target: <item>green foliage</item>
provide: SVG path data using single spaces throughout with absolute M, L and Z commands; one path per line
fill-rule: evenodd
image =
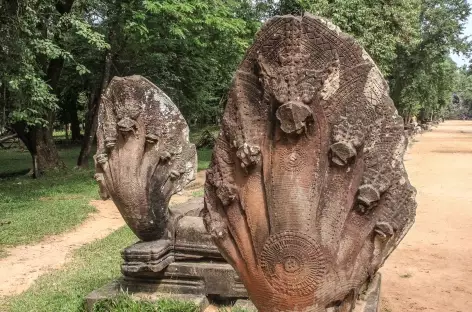
M 460 68 L 455 73 L 455 82 L 453 100 L 451 104 L 448 108 L 446 112 L 446 117 L 457 119 L 466 117 L 471 118 L 472 116 L 472 72 L 464 68 Z
M 49 0 L 43 1 L 21 1 L 2 2 L 0 6 L 0 17 L 2 21 L 0 28 L 2 35 L 0 39 L 0 83 L 4 88 L 5 99 L 0 103 L 9 114 L 9 123 L 22 121 L 31 126 L 42 125 L 47 125 L 49 119 L 44 117 L 58 108 L 57 94 L 48 81 L 47 74 L 49 61 L 60 59 L 73 65 L 79 75 L 84 75 L 90 71 L 78 61 L 66 43 L 68 37 L 75 35 L 87 40 L 89 48 L 103 49 L 108 47 L 102 35 L 95 33 L 88 24 L 83 22 L 79 12 L 74 12 L 70 14 L 58 14 L 56 7 L 56 1 Z
M 152 31 L 146 33 L 146 37 L 140 37 L 140 42 L 133 42 L 136 38 L 130 37 L 126 48 L 122 53 L 118 67 L 125 67 L 125 74 L 138 73 L 149 78 L 165 91 L 179 107 L 187 119 L 192 124 L 216 123 L 222 108 L 222 98 L 228 88 L 232 75 L 254 35 L 260 23 L 252 14 L 250 2 L 241 1 L 203 0 L 181 1 L 176 0 L 156 1 L 149 0 L 144 2 L 146 13 L 144 18 L 140 15 L 141 28 Z
M 470 42 L 462 34 L 470 9 L 466 0 L 395 0 L 389 1 L 353 0 L 161 0 L 130 1 L 74 0 L 70 13 L 61 13 L 53 0 L 39 1 L 3 1 L 0 7 L 1 26 L 0 51 L 0 89 L 5 96 L 0 99 L 0 108 L 6 108 L 8 122 L 25 121 L 29 126 L 46 125 L 54 119 L 60 124 L 69 123 L 73 120 L 83 121 L 86 112 L 100 88 L 106 67 L 106 59 L 110 60 L 110 77 L 140 74 L 148 78 L 165 91 L 179 107 L 191 126 L 217 124 L 226 101 L 225 97 L 234 72 L 262 22 L 277 14 L 300 14 L 310 12 L 330 19 L 344 31 L 354 36 L 367 50 L 389 81 L 392 97 L 402 115 L 408 120 L 413 114 L 428 118 L 440 115 L 450 103 L 455 68 L 448 58 L 450 51 L 466 53 L 470 51 Z M 48 65 L 59 59 L 64 63 L 56 84 L 48 78 Z
M 467 53 L 470 49 L 470 43 L 467 38 L 462 35 L 467 18 L 470 14 L 470 5 L 464 0 L 422 0 L 419 21 L 420 32 L 417 40 L 412 43 L 399 46 L 397 50 L 397 56 L 390 80 L 392 97 L 399 110 L 408 121 L 411 117 L 420 113 L 420 118 L 424 120 L 430 120 L 442 115 L 446 107 L 451 104 L 455 70 L 456 66 L 449 58 L 450 51 Z

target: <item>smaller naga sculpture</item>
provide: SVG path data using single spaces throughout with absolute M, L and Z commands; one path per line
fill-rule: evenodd
M 350 37 L 323 19 L 308 14 L 302 17 L 286 16 L 272 18 L 264 25 L 235 75 L 225 111 L 220 135 L 216 142 L 205 188 L 204 220 L 208 231 L 224 257 L 237 271 L 256 307 L 262 312 L 349 312 L 354 310 L 360 291 L 371 279 L 414 222 L 415 210 L 415 190 L 410 184 L 403 165 L 403 155 L 407 144 L 402 120 L 389 97 L 388 87 L 379 70 L 366 52 Z
M 123 78 L 114 77 L 104 95 L 99 112 L 97 135 L 98 146 L 95 158 L 96 166 L 96 178 L 100 185 L 101 198 L 111 197 L 128 225 L 141 240 L 150 241 L 170 237 L 172 230 L 170 229 L 168 204 L 171 197 L 196 177 L 196 147 L 189 143 L 189 130 L 186 122 L 178 109 L 168 96 L 148 80 L 140 76 L 132 76 Z
M 118 282 L 116 291 L 125 290 L 131 293 L 151 292 L 157 295 L 182 294 L 202 296 L 213 295 L 225 298 L 247 298 L 247 292 L 231 266 L 224 260 L 207 232 L 202 219 L 199 215 L 203 207 L 203 200 L 195 199 L 179 206 L 169 208 L 169 201 L 172 195 L 180 191 L 195 177 L 197 162 L 195 146 L 189 142 L 189 131 L 186 121 L 169 97 L 148 80 L 140 76 L 123 77 L 114 77 L 104 95 L 99 112 L 97 136 L 98 146 L 95 158 L 96 170 L 96 178 L 99 183 L 101 196 L 104 200 L 111 197 L 128 225 L 141 241 L 126 248 L 122 253 L 123 260 L 122 269 L 123 277 Z

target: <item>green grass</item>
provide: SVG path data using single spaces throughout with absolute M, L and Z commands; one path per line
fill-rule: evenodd
M 123 227 L 109 236 L 82 247 L 73 253 L 73 260 L 62 269 L 41 277 L 36 282 L 31 288 L 21 295 L 7 299 L 3 304 L 9 312 L 85 312 L 85 296 L 92 291 L 105 285 L 120 276 L 120 266 L 121 262 L 120 251 L 137 240 L 133 233 L 127 227 Z M 128 297 L 124 296 L 114 300 L 101 301 L 95 305 L 94 312 L 132 312 L 136 311 L 175 312 L 191 312 L 198 311 L 197 307 L 192 303 L 169 300 L 163 300 L 155 304 L 144 302 L 135 302 Z
M 107 300 L 99 302 L 94 306 L 94 312 L 165 312 L 195 312 L 199 311 L 199 307 L 193 303 L 189 302 L 183 302 L 174 300 L 164 299 L 154 303 L 150 302 L 137 301 L 133 300 L 130 297 L 124 296 L 122 298 L 118 298 L 113 300 Z
M 211 160 L 212 151 L 213 150 L 209 149 L 202 148 L 197 151 L 198 157 L 198 171 L 205 170 L 208 168 Z
M 8 176 L 18 174 L 26 174 L 30 170 L 32 162 L 31 157 L 28 151 L 24 151 L 24 152 L 12 149 L 5 150 L 0 150 L 0 177 L 4 176 Z
M 27 151 L 12 150 L 0 150 L 0 258 L 7 256 L 6 247 L 37 242 L 46 236 L 60 234 L 83 222 L 89 213 L 95 210 L 88 204 L 91 199 L 98 198 L 98 188 L 93 178 L 94 170 L 73 170 L 80 148 L 76 146 L 67 147 L 58 145 L 60 156 L 66 165 L 67 169 L 49 172 L 36 180 L 26 175 L 31 167 L 31 157 Z M 137 239 L 128 229 L 121 229 L 105 239 L 79 249 L 74 255 L 74 260 L 63 269 L 40 278 L 31 289 L 19 296 L 8 300 L 10 311 L 83 311 L 83 297 L 91 291 L 105 284 L 120 275 L 120 250 Z M 200 149 L 198 153 L 198 170 L 206 169 L 210 163 L 211 149 Z M 161 304 L 158 311 L 175 311 L 162 309 L 173 306 L 168 304 Z
M 211 132 L 216 137 L 220 130 L 219 126 L 215 126 L 211 125 L 193 129 L 191 129 L 189 137 L 190 142 L 197 144 L 201 137 L 203 132 L 207 130 Z M 209 167 L 210 161 L 211 161 L 212 149 L 208 148 L 202 148 L 197 150 L 198 156 L 198 171 L 205 170 Z
M 83 222 L 89 213 L 94 211 L 93 207 L 88 204 L 91 199 L 98 198 L 96 183 L 93 178 L 93 170 L 82 170 L 68 169 L 49 172 L 37 180 L 23 174 L 15 177 L 14 173 L 29 171 L 30 162 L 24 160 L 29 158 L 29 154 L 12 150 L 1 150 L 0 155 L 0 162 L 7 165 L 2 167 L 0 174 L 9 173 L 13 175 L 7 178 L 0 178 L 0 257 L 6 255 L 4 247 L 31 243 L 39 240 L 48 235 L 59 234 Z M 79 148 L 68 148 L 60 150 L 61 157 L 68 167 L 72 168 L 79 151 Z
M 190 133 L 189 138 L 190 142 L 194 143 L 194 144 L 198 143 L 198 142 L 204 131 L 208 130 L 209 131 L 214 135 L 216 136 L 219 132 L 220 131 L 220 127 L 217 125 L 209 125 L 207 126 L 200 127 L 198 128 L 194 128 L 190 129 Z
M 203 188 L 201 188 L 193 192 L 192 193 L 192 197 L 194 197 L 199 198 L 204 196 L 204 192 Z
M 101 287 L 120 276 L 120 266 L 121 262 L 120 251 L 124 248 L 137 240 L 133 233 L 126 227 L 124 227 L 105 238 L 79 248 L 73 255 L 73 260 L 62 269 L 40 277 L 32 287 L 21 295 L 11 298 L 5 303 L 9 312 L 58 312 L 62 311 L 66 312 L 85 311 L 84 304 L 84 299 L 86 295 L 95 289 Z
M 5 256 L 5 247 L 36 242 L 48 235 L 59 234 L 83 222 L 89 213 L 95 210 L 88 204 L 91 199 L 98 198 L 97 192 L 98 188 L 93 176 L 93 170 L 79 170 L 73 169 L 79 152 L 79 147 L 73 146 L 71 147 L 58 147 L 60 155 L 68 169 L 49 172 L 38 179 L 32 179 L 25 174 L 29 171 L 31 163 L 29 153 L 16 150 L 0 150 L 0 156 L 1 170 L 0 177 L 0 258 Z M 211 149 L 200 149 L 198 153 L 198 170 L 207 169 L 210 162 L 211 154 Z

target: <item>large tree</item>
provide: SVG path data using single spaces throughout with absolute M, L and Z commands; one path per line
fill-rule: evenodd
M 410 43 L 397 46 L 397 56 L 395 60 L 395 65 L 390 76 L 392 98 L 407 122 L 413 116 L 421 112 L 421 118 L 427 120 L 439 115 L 445 105 L 445 101 L 451 102 L 452 97 L 451 82 L 455 67 L 449 59 L 450 51 L 468 53 L 471 47 L 467 38 L 462 35 L 471 9 L 466 0 L 422 0 L 421 9 L 418 22 L 420 30 L 418 39 Z
M 87 70 L 76 60 L 66 45 L 67 36 L 74 35 L 87 37 L 98 46 L 102 44 L 99 37 L 94 36 L 87 25 L 73 12 L 74 0 L 54 0 L 35 1 L 17 0 L 19 1 L 0 1 L 0 14 L 2 21 L 0 28 L 2 35 L 0 42 L 2 49 L 0 53 L 0 79 L 5 95 L 2 105 L 8 115 L 8 126 L 15 130 L 31 154 L 33 161 L 33 176 L 37 177 L 42 171 L 63 166 L 53 141 L 52 132 L 58 106 L 58 98 L 61 92 L 60 87 L 61 73 L 66 63 L 72 63 L 79 73 L 83 73 Z

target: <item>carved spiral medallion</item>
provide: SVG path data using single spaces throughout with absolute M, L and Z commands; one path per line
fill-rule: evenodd
M 322 279 L 326 272 L 325 259 L 321 250 L 317 243 L 306 235 L 299 233 L 287 231 L 271 236 L 265 244 L 260 257 L 261 267 L 267 280 L 277 290 L 284 292 L 288 295 L 294 295 L 303 296 L 312 294 Z
M 308 151 L 302 147 L 298 145 L 293 146 L 282 146 L 278 147 L 279 154 L 276 155 L 279 160 L 278 160 L 283 169 L 289 172 L 303 172 L 307 167 L 307 160 L 310 156 Z

